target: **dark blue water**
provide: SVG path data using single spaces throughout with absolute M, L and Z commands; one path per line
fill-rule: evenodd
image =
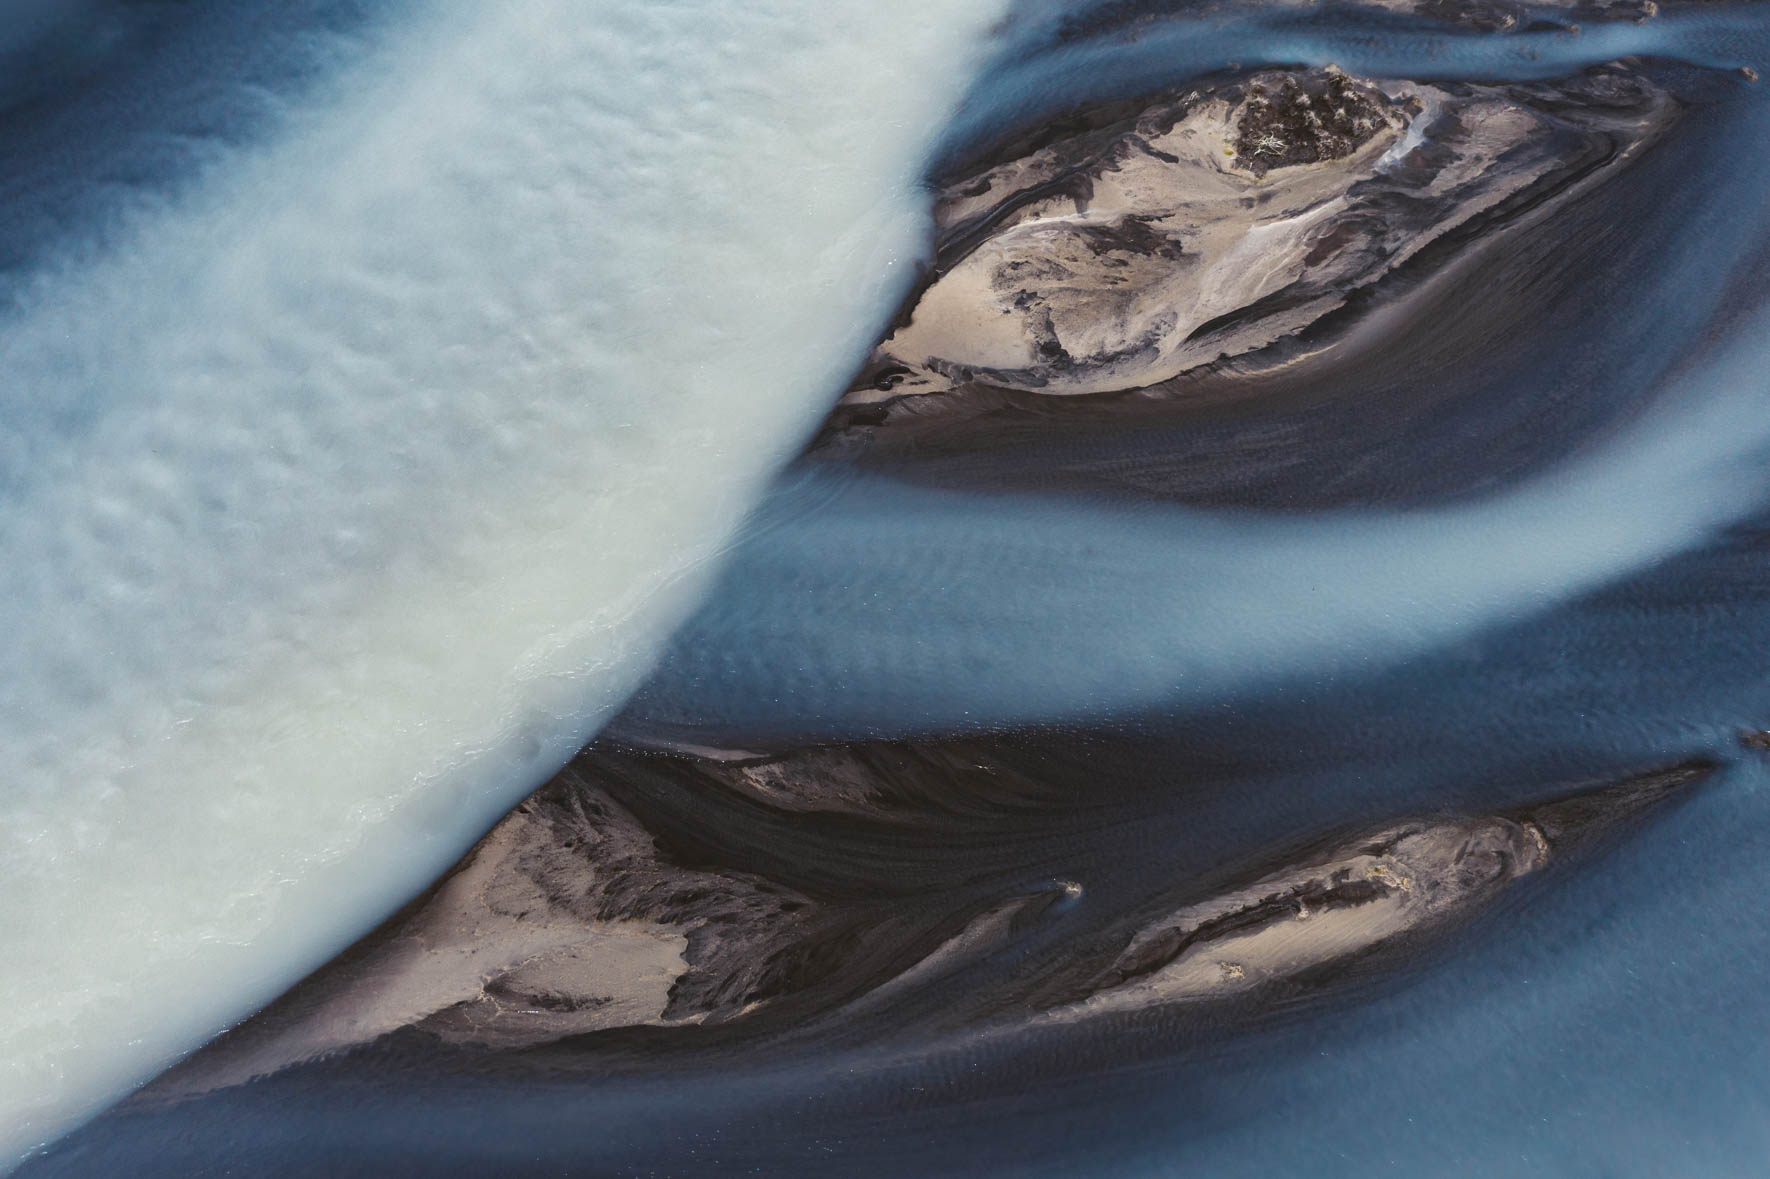
M 1233 1019 L 1162 1012 L 1059 1031 L 925 1036 L 888 1016 L 804 1040 L 668 1057 L 650 1071 L 474 1056 L 406 1037 L 172 1108 L 122 1107 L 23 1169 L 26 1176 L 819 1174 L 1752 1176 L 1770 1170 L 1770 764 L 1739 735 L 1770 726 L 1770 547 L 1764 206 L 1770 103 L 1735 68 L 1770 70 L 1770 10 L 1719 5 L 1633 22 L 1494 37 L 1327 10 L 1162 19 L 1137 33 L 1033 21 L 984 81 L 952 138 L 954 152 L 1081 100 L 1129 95 L 1235 64 L 1335 61 L 1355 72 L 1495 80 L 1553 77 L 1614 56 L 1645 53 L 1690 106 L 1672 141 L 1605 189 L 1540 226 L 1468 279 L 1467 302 L 1421 309 L 1395 347 L 1428 361 L 1340 374 L 1334 397 L 1208 417 L 976 439 L 908 455 L 809 459 L 786 479 L 705 608 L 619 727 L 626 733 L 739 743 L 981 732 L 1041 771 L 1053 794 L 1035 813 L 1000 818 L 1004 880 L 1082 879 L 1089 893 L 1034 940 L 1054 952 L 1161 886 L 1314 833 L 1415 813 L 1490 812 L 1693 757 L 1722 763 L 1700 789 L 1596 854 L 1531 880 L 1469 926 L 1321 1000 Z M 1116 455 L 1183 469 L 1228 451 L 1253 457 L 1221 478 L 1137 488 L 1075 474 Z M 1247 444 L 1273 438 L 1293 462 Z
M 187 190 L 219 163 L 226 150 L 260 142 L 283 127 L 304 101 L 345 65 L 373 52 L 388 17 L 413 7 L 404 1 L 300 0 L 277 4 L 215 0 L 80 0 L 64 4 L 10 0 L 0 7 L 0 291 L 11 297 L 36 266 L 96 251 L 122 229 L 122 215 Z

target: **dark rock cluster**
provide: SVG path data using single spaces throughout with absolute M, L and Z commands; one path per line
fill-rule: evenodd
M 1318 73 L 1287 73 L 1275 84 L 1256 82 L 1251 85 L 1243 106 L 1235 147 L 1237 164 L 1262 177 L 1271 169 L 1346 157 L 1371 139 L 1384 124 L 1389 101 L 1379 90 L 1358 84 L 1342 72 L 1326 71 Z

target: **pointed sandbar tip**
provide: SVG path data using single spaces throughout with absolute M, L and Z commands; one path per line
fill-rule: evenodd
M 1643 818 L 1650 811 L 1686 793 L 1688 789 L 1711 775 L 1721 764 L 1711 759 L 1692 759 L 1666 768 L 1638 775 L 1615 785 L 1580 792 L 1516 811 L 1511 817 L 1539 831 L 1554 851 L 1560 854 Z

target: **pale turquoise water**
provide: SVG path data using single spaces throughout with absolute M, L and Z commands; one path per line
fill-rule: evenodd
M 1770 1005 L 1766 769 L 1737 734 L 1770 725 L 1770 510 L 1764 491 L 1766 93 L 1733 70 L 1770 71 L 1770 11 L 1743 5 L 1671 11 L 1659 19 L 1491 37 L 1321 10 L 1149 23 L 1134 41 L 1084 36 L 1055 51 L 1033 23 L 983 77 L 945 138 L 952 145 L 1078 99 L 1123 95 L 1236 63 L 1317 62 L 1436 78 L 1531 79 L 1632 52 L 1670 58 L 1654 67 L 1693 104 L 1673 141 L 1530 241 L 1558 260 L 1494 262 L 1494 283 L 1540 268 L 1558 283 L 1531 340 L 1495 340 L 1461 383 L 1419 391 L 1443 412 L 1374 421 L 1368 408 L 1236 411 L 1197 428 L 1226 447 L 1273 430 L 1301 457 L 1258 488 L 1160 497 L 1027 475 L 1190 444 L 1195 427 L 1086 431 L 872 464 L 862 474 L 826 458 L 790 472 L 647 688 L 617 724 L 623 731 L 709 740 L 816 739 L 1036 724 L 1060 798 L 1012 847 L 1024 847 L 1026 878 L 1075 877 L 1090 890 L 1049 936 L 1080 936 L 1142 890 L 1301 834 L 1408 813 L 1492 810 L 1653 765 L 1706 755 L 1725 767 L 1694 795 L 1597 857 L 1548 873 L 1390 979 L 1245 1025 L 1201 1026 L 1168 1016 L 960 1048 L 907 1043 L 887 1020 L 861 1025 L 849 1041 L 670 1064 L 652 1078 L 558 1078 L 406 1038 L 170 1110 L 113 1112 L 22 1172 L 34 1175 L 584 1175 L 815 1174 L 1751 1176 L 1770 1158 Z M 1069 806 L 1085 835 L 1049 835 Z

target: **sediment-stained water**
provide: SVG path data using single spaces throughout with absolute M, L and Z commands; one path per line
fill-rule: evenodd
M 15 634 L 0 730 L 18 770 L 0 802 L 12 843 L 1 1133 L 29 1175 L 386 1174 L 1753 1175 L 1770 1149 L 1764 915 L 1770 429 L 1764 424 L 1770 8 L 1747 4 L 1097 3 L 635 6 L 610 1 L 591 14 L 561 4 L 244 7 L 28 6 L 0 58 L 34 63 L 0 94 L 14 173 L 3 206 L 7 606 Z
M 447 866 L 502 812 L 555 771 L 621 701 L 704 577 L 703 568 L 771 470 L 803 440 L 896 298 L 926 215 L 915 183 L 991 20 L 987 5 L 929 5 L 817 15 L 793 5 L 591 6 L 538 2 L 488 8 L 459 4 L 93 4 L 91 20 L 49 20 L 48 37 L 132 37 L 107 61 L 40 59 L 66 76 L 6 110 L 11 224 L 0 343 L 4 642 L 1 938 L 14 965 L 0 992 L 0 1150 L 10 1161 L 138 1084 L 341 949 Z M 866 153 L 832 158 L 823 137 L 866 139 Z

